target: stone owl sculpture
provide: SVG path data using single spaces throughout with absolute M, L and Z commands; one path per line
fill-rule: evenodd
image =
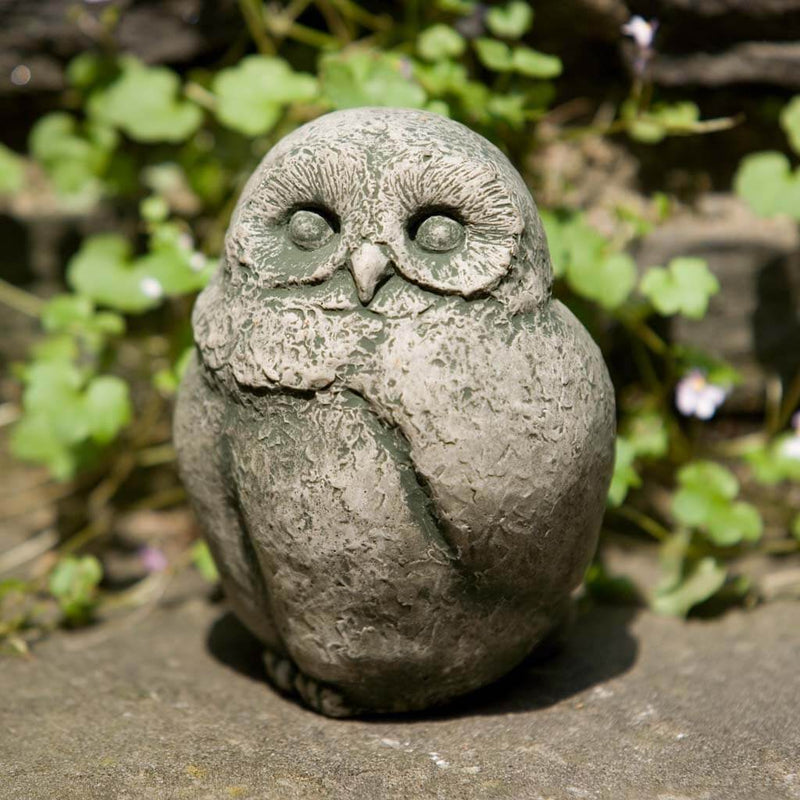
M 274 683 L 327 715 L 405 711 L 437 705 L 495 680 L 521 662 L 558 622 L 594 551 L 613 461 L 614 398 L 606 367 L 590 335 L 562 304 L 550 298 L 551 268 L 541 221 L 523 180 L 502 153 L 478 134 L 440 115 L 416 110 L 365 108 L 330 113 L 292 132 L 267 154 L 242 193 L 227 235 L 224 263 L 198 300 L 192 317 L 197 349 L 179 392 L 174 429 L 181 473 L 236 614 L 265 643 L 267 669 Z

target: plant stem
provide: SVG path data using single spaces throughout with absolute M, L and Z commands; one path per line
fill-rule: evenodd
M 665 527 L 655 520 L 632 506 L 623 505 L 613 509 L 617 513 L 621 516 L 636 524 L 643 530 L 659 541 L 665 541 L 671 536 L 671 532 Z
M 0 279 L 0 303 L 30 317 L 39 318 L 46 302 L 35 295 L 19 288 L 1 278 Z
M 262 3 L 258 0 L 239 0 L 239 7 L 243 16 L 249 32 L 259 51 L 263 55 L 274 55 L 276 52 L 276 47 L 269 34 L 264 19 Z

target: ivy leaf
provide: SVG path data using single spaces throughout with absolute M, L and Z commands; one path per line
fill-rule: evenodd
M 686 578 L 676 587 L 668 591 L 656 594 L 651 600 L 650 604 L 653 611 L 659 615 L 685 617 L 694 606 L 710 598 L 724 585 L 727 573 L 724 567 L 719 564 L 711 557 L 706 557 L 699 561 Z
M 674 495 L 672 503 L 672 513 L 679 522 L 690 527 L 701 529 L 712 543 L 721 547 L 729 547 L 744 541 L 756 541 L 762 536 L 763 524 L 760 514 L 755 507 L 742 501 L 732 502 L 738 494 L 739 486 L 737 479 L 730 471 L 720 465 L 707 461 L 698 461 L 683 467 L 678 474 L 678 480 L 681 487 Z
M 437 24 L 428 28 L 417 37 L 417 51 L 421 57 L 427 61 L 434 62 L 445 59 L 458 57 L 463 54 L 466 46 L 464 38 L 454 29 L 444 24 Z
M 93 118 L 117 127 L 133 139 L 142 142 L 181 142 L 193 134 L 202 123 L 202 110 L 189 100 L 180 99 L 180 79 L 176 73 L 165 67 L 150 67 L 131 57 L 122 59 L 122 74 L 106 88 L 93 92 L 88 103 L 88 111 Z
M 114 376 L 101 376 L 92 380 L 89 384 L 85 394 L 85 403 L 92 439 L 99 444 L 107 444 L 112 441 L 123 428 L 131 421 L 132 411 L 128 386 L 125 381 Z
M 699 258 L 681 257 L 672 260 L 666 269 L 652 266 L 643 277 L 640 284 L 640 290 L 651 302 L 656 310 L 663 316 L 669 316 L 680 313 L 689 318 L 700 319 L 705 315 L 710 297 L 718 292 L 720 288 L 719 281 L 709 270 L 705 261 Z
M 269 132 L 279 120 L 286 106 L 294 102 L 305 102 L 315 98 L 318 91 L 317 81 L 312 75 L 294 72 L 286 61 L 280 58 L 252 55 L 241 60 L 237 66 L 220 71 L 213 80 L 212 89 L 217 98 L 216 117 L 225 125 L 246 135 L 256 136 Z
M 664 418 L 660 414 L 653 412 L 638 413 L 630 419 L 625 427 L 626 435 L 633 445 L 637 457 L 654 458 L 660 458 L 667 454 L 669 447 L 669 436 Z
M 0 144 L 0 195 L 7 194 L 12 194 L 18 191 L 22 187 L 24 180 L 24 162 L 18 155 L 4 145 Z
M 60 441 L 54 434 L 49 415 L 41 414 L 25 414 L 12 430 L 10 440 L 10 451 L 17 458 L 23 461 L 45 465 L 56 480 L 67 480 L 73 475 L 77 465 L 75 456 L 70 446 Z
M 518 47 L 513 51 L 512 60 L 513 68 L 519 73 L 528 77 L 540 79 L 547 79 L 554 78 L 560 75 L 563 68 L 561 60 L 555 56 L 545 54 L 526 47 Z
M 671 134 L 683 135 L 691 133 L 696 129 L 700 120 L 700 112 L 696 104 L 689 102 L 683 102 L 672 104 L 660 103 L 647 110 L 640 110 L 633 101 L 629 101 L 622 105 L 621 118 L 627 122 L 627 130 L 631 138 L 644 143 L 653 144 L 660 142 L 667 136 Z
M 792 449 L 798 434 L 792 433 L 786 433 L 777 437 L 769 445 L 756 447 L 743 455 L 752 470 L 755 478 L 759 483 L 766 485 L 774 485 L 786 480 L 792 480 L 800 482 L 800 458 L 793 456 Z
M 97 588 L 103 573 L 102 566 L 96 557 L 89 555 L 81 557 L 67 556 L 57 563 L 50 576 L 47 588 L 56 599 L 67 622 L 73 625 L 80 625 L 88 622 L 97 603 Z
M 792 149 L 800 156 L 800 95 L 795 95 L 783 109 L 780 115 L 780 123 L 788 138 Z
M 618 436 L 616 442 L 615 460 L 612 478 L 608 493 L 607 501 L 609 506 L 616 507 L 622 504 L 630 489 L 641 485 L 641 479 L 634 467 L 634 461 L 636 457 L 636 450 L 630 441 L 622 436 Z
M 427 102 L 427 93 L 414 79 L 409 60 L 395 54 L 370 51 L 352 51 L 347 53 L 327 54 L 320 61 L 320 76 L 324 98 L 336 109 L 352 108 L 362 106 L 386 106 L 420 108 Z
M 512 70 L 514 66 L 512 49 L 506 44 L 491 38 L 478 38 L 473 41 L 473 45 L 479 59 L 484 66 L 491 70 L 498 72 L 507 72 Z
M 103 124 L 90 122 L 80 128 L 74 117 L 64 112 L 53 112 L 40 118 L 32 128 L 29 140 L 31 155 L 43 166 L 58 192 L 64 195 L 84 195 L 91 201 L 101 192 L 100 179 L 108 168 L 118 137 L 112 129 Z
M 505 122 L 513 128 L 518 130 L 524 127 L 526 119 L 525 111 L 526 99 L 524 95 L 518 94 L 501 95 L 495 94 L 490 97 L 487 106 L 487 110 L 492 116 Z
M 510 39 L 518 39 L 531 27 L 534 15 L 533 10 L 528 3 L 521 0 L 513 0 L 504 6 L 496 6 L 489 9 L 485 18 L 489 30 L 497 37 Z
M 737 195 L 743 198 L 759 216 L 769 217 L 779 214 L 786 214 L 796 220 L 800 220 L 800 169 L 792 173 L 789 161 L 783 153 L 767 151 L 752 154 L 744 158 L 740 164 L 734 179 L 734 187 Z
M 192 548 L 191 552 L 192 562 L 205 580 L 211 583 L 216 583 L 219 579 L 219 574 L 215 563 L 207 544 L 203 541 L 198 541 Z
M 636 284 L 636 267 L 632 258 L 624 253 L 615 253 L 596 261 L 583 259 L 572 262 L 567 269 L 566 276 L 571 287 L 579 294 L 596 302 L 608 311 L 619 307 L 628 297 Z
M 161 298 L 149 296 L 141 285 L 145 275 L 134 268 L 129 241 L 117 234 L 99 234 L 86 239 L 79 250 L 67 265 L 67 281 L 75 291 L 89 298 L 96 303 L 129 313 L 140 313 L 158 305 Z
M 725 499 L 732 499 L 736 497 L 739 491 L 739 484 L 734 474 L 723 466 L 711 461 L 697 461 L 684 466 L 678 473 L 678 481 L 682 487 L 720 496 Z

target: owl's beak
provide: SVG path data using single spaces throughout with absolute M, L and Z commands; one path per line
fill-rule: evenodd
M 371 301 L 378 287 L 386 276 L 391 273 L 391 258 L 383 247 L 364 240 L 351 254 L 349 267 L 356 286 L 358 296 L 362 304 L 366 304 Z

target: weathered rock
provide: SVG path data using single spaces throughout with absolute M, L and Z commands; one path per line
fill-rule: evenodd
M 344 722 L 320 717 L 273 693 L 264 685 L 259 645 L 219 609 L 197 599 L 180 606 L 173 604 L 138 621 L 56 636 L 36 649 L 32 660 L 5 658 L 0 661 L 0 799 L 5 800 L 222 800 L 318 800 L 330 798 L 405 800 L 432 798 L 535 800 L 676 800 L 796 800 L 800 799 L 798 700 L 800 693 L 798 603 L 779 603 L 709 621 L 684 622 L 600 607 L 580 616 L 568 650 L 553 660 L 524 668 L 514 679 L 442 715 Z
M 314 707 L 336 716 L 363 710 L 402 711 L 436 704 L 495 680 L 519 663 L 558 621 L 594 550 L 613 459 L 614 398 L 597 345 L 564 306 L 550 299 L 551 268 L 538 213 L 522 179 L 500 151 L 466 127 L 429 112 L 371 108 L 329 114 L 289 135 L 266 156 L 242 195 L 227 236 L 225 264 L 199 298 L 193 319 L 198 355 L 180 391 L 174 429 L 182 474 L 237 612 L 268 646 L 270 675 L 281 688 L 293 687 Z
M 708 195 L 701 199 L 696 210 L 681 214 L 657 229 L 642 242 L 636 256 L 641 267 L 663 265 L 676 256 L 692 255 L 704 258 L 721 283 L 721 290 L 711 301 L 707 315 L 698 321 L 675 317 L 670 332 L 674 341 L 702 349 L 728 361 L 741 372 L 744 380 L 727 402 L 726 409 L 755 410 L 763 408 L 765 379 L 769 374 L 791 379 L 800 364 L 800 236 L 795 223 L 788 219 L 767 220 L 754 215 L 741 200 L 727 195 Z
M 718 53 L 694 53 L 684 56 L 660 54 L 655 57 L 649 66 L 649 75 L 657 83 L 667 86 L 701 85 L 711 87 L 744 83 L 760 83 L 786 87 L 793 89 L 800 88 L 800 45 L 795 42 L 745 42 Z
M 68 60 L 103 38 L 102 14 L 110 4 L 77 3 L 72 0 L 4 0 L 0 5 L 0 94 L 62 89 L 64 85 L 64 68 Z M 215 49 L 227 46 L 244 25 L 233 1 L 209 2 L 205 0 L 171 0 L 155 3 L 138 0 L 124 0 L 113 4 L 122 13 L 114 29 L 114 38 L 120 50 L 133 53 L 149 63 L 185 63 Z M 30 70 L 28 81 L 16 84 L 11 77 L 13 68 L 21 64 Z

